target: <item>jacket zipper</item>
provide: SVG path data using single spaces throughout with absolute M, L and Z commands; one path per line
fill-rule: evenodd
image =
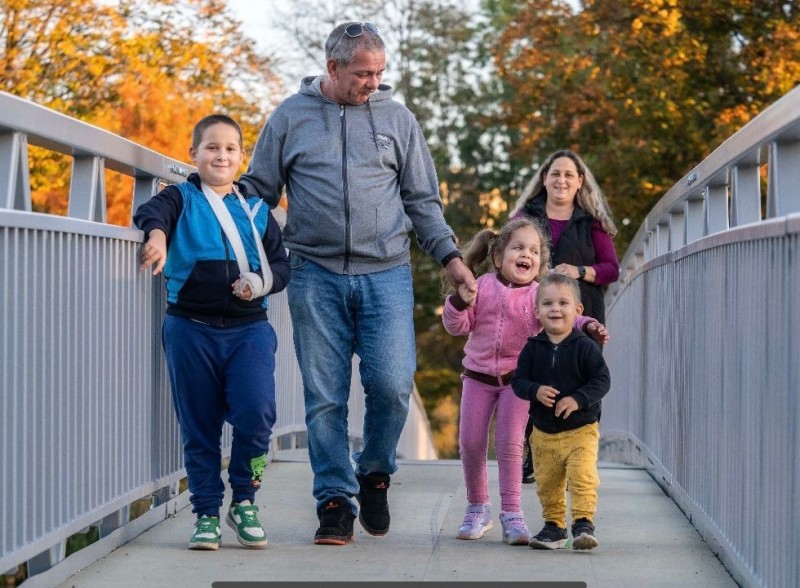
M 552 350 L 551 359 L 551 372 L 553 380 L 552 379 L 551 385 L 553 388 L 557 388 L 555 384 L 556 384 L 555 380 L 556 368 L 556 361 L 558 349 L 559 345 L 555 345 Z
M 349 195 L 346 153 L 347 140 L 346 139 L 346 117 L 345 106 L 341 104 L 340 109 L 341 133 L 342 155 L 342 174 L 343 196 L 345 223 L 345 251 L 343 273 L 348 275 L 349 269 L 349 260 L 351 247 L 350 244 L 350 218 Z

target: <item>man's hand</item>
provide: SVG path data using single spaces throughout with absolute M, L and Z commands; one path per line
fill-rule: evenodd
M 475 303 L 477 293 L 475 290 L 471 290 L 466 284 L 460 284 L 457 289 L 459 297 L 466 303 L 468 307 L 472 307 Z
M 466 301 L 468 299 L 464 296 L 464 292 L 470 292 L 475 293 L 477 289 L 476 281 L 472 273 L 460 257 L 455 257 L 446 264 L 445 269 L 448 280 L 453 287 L 458 290 L 462 298 Z M 462 290 L 461 286 L 466 289 Z

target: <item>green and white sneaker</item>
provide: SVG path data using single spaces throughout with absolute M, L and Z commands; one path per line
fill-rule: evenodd
M 195 526 L 195 530 L 188 544 L 188 549 L 199 550 L 217 550 L 220 544 L 221 536 L 220 522 L 218 517 L 205 515 L 197 519 Z
M 251 503 L 248 499 L 238 504 L 232 504 L 229 509 L 226 518 L 226 523 L 236 532 L 237 540 L 244 546 L 254 548 L 263 548 L 267 546 L 267 541 L 265 533 L 259 521 L 258 516 L 259 508 Z

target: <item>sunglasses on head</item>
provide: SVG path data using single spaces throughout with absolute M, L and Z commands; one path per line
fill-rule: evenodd
M 333 45 L 332 47 L 336 47 L 345 35 L 351 38 L 356 38 L 362 35 L 367 31 L 373 34 L 378 35 L 378 29 L 374 24 L 367 22 L 363 22 L 361 23 L 352 23 L 345 28 L 342 34 Z
M 344 31 L 344 34 L 351 38 L 355 38 L 361 36 L 366 31 L 377 35 L 378 31 L 377 27 L 373 24 L 368 22 L 364 22 L 360 23 L 353 23 L 347 26 Z

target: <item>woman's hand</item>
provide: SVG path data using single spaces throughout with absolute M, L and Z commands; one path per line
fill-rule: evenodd
M 551 272 L 569 276 L 577 280 L 579 277 L 578 267 L 570 264 L 562 263 L 551 269 Z

